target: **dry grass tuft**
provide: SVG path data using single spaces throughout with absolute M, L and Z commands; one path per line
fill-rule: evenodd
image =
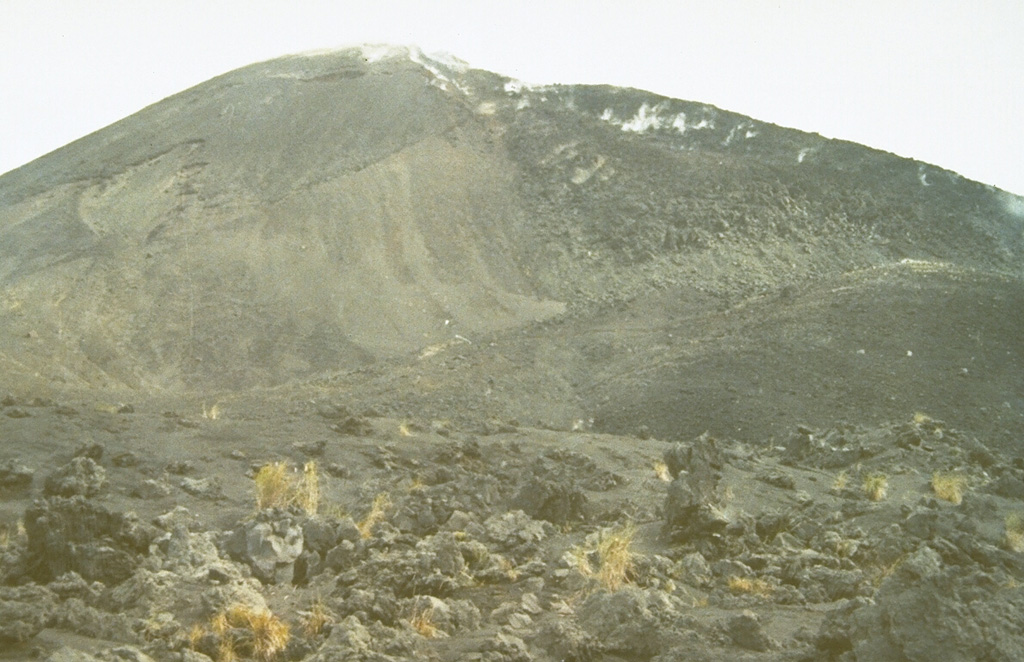
M 769 583 L 763 579 L 734 576 L 729 578 L 728 583 L 728 588 L 735 594 L 749 594 L 764 597 L 769 597 L 775 588 Z
M 848 485 L 849 481 L 849 477 L 846 471 L 840 471 L 836 476 L 830 488 L 832 492 L 837 493 L 842 492 Z
M 290 640 L 290 627 L 267 609 L 255 609 L 245 604 L 234 604 L 216 615 L 212 623 L 213 631 L 221 635 L 221 641 L 218 651 L 219 662 L 231 662 L 239 657 L 240 650 L 250 650 L 254 658 L 267 662 L 276 658 L 285 648 Z M 243 635 L 236 638 L 237 631 L 244 631 Z
M 209 409 L 204 402 L 202 406 L 202 418 L 209 420 L 218 420 L 221 415 L 220 403 L 214 403 Z
M 1007 515 L 1004 521 L 1005 527 L 1005 539 L 1007 546 L 1011 551 L 1018 552 L 1024 552 L 1024 513 L 1015 512 Z
M 202 625 L 197 623 L 191 628 L 186 636 L 187 647 L 192 650 L 196 650 L 207 630 Z
M 943 473 L 939 472 L 935 472 L 932 477 L 931 484 L 933 490 L 937 497 L 957 505 L 961 504 L 963 496 L 968 484 L 967 478 L 961 474 L 953 472 Z
M 425 638 L 430 639 L 436 638 L 441 634 L 433 619 L 434 611 L 432 607 L 414 612 L 409 621 L 411 627 L 418 633 Z
M 336 622 L 336 616 L 330 609 L 321 596 L 317 596 L 311 603 L 309 610 L 301 613 L 302 621 L 301 621 L 304 634 L 309 637 L 316 637 L 323 633 L 325 627 L 330 624 Z
M 611 591 L 616 591 L 629 582 L 634 569 L 634 554 L 631 549 L 636 530 L 634 524 L 630 523 L 616 529 L 609 529 L 601 532 L 595 545 L 592 538 L 587 538 L 589 547 L 577 546 L 569 551 L 573 564 L 582 575 L 596 578 L 602 586 Z M 591 562 L 591 557 L 596 557 L 596 570 Z
M 658 461 L 653 463 L 653 469 L 656 477 L 663 482 L 672 482 L 672 478 L 666 463 L 662 461 Z
M 294 500 L 306 514 L 312 517 L 318 514 L 320 499 L 320 483 L 317 464 L 314 460 L 304 464 L 302 477 L 294 489 Z
M 635 526 L 630 523 L 618 529 L 613 530 L 604 535 L 598 544 L 597 551 L 599 566 L 596 575 L 601 584 L 612 591 L 617 590 L 627 583 L 634 567 L 633 562 L 634 555 L 631 548 L 636 531 Z
M 236 662 L 239 658 L 236 648 L 236 643 L 233 637 L 229 633 L 223 637 L 218 645 L 217 654 L 217 662 Z
M 370 510 L 364 519 L 356 525 L 357 526 L 363 539 L 371 538 L 374 527 L 386 519 L 387 513 L 392 506 L 392 502 L 389 494 L 385 492 L 379 494 L 375 497 Z
M 287 462 L 276 462 L 264 465 L 259 469 L 254 478 L 257 509 L 284 508 L 291 504 L 292 498 L 293 478 L 290 474 Z
M 888 484 L 887 477 L 882 474 L 877 473 L 868 475 L 864 480 L 862 488 L 865 494 L 871 501 L 880 501 L 885 499 L 887 495 Z
M 317 463 L 313 460 L 303 466 L 302 476 L 297 479 L 286 462 L 268 463 L 259 469 L 254 478 L 256 497 L 256 505 L 258 510 L 273 508 L 286 508 L 292 505 L 298 505 L 308 516 L 315 516 L 319 510 L 321 494 L 319 473 Z

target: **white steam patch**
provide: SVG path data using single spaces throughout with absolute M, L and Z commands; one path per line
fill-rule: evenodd
M 750 122 L 741 122 L 741 123 L 733 127 L 723 142 L 723 146 L 727 146 L 731 144 L 736 137 L 742 132 L 744 139 L 749 139 L 754 137 L 758 134 L 754 129 L 754 124 Z
M 661 106 L 650 107 L 645 101 L 638 110 L 636 115 L 622 125 L 622 130 L 639 133 L 652 129 L 658 129 L 662 128 L 662 122 L 658 115 Z
M 411 47 L 388 44 L 362 44 L 358 48 L 364 60 L 369 63 L 374 63 L 387 60 L 411 58 Z
M 999 195 L 999 199 L 1007 213 L 1019 218 L 1024 218 L 1024 197 L 1007 192 L 1001 191 Z
M 606 108 L 599 116 L 601 120 L 618 126 L 624 131 L 639 133 L 655 130 L 671 129 L 682 135 L 688 130 L 696 130 L 708 128 L 714 128 L 714 121 L 704 118 L 695 124 L 689 123 L 685 112 L 671 112 L 665 102 L 652 105 L 644 101 L 629 120 L 620 120 L 611 108 Z M 747 127 L 752 128 L 754 125 L 747 123 Z

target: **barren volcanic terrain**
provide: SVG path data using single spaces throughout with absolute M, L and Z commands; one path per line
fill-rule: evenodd
M 413 49 L 367 47 L 258 63 L 194 86 L 0 178 L 0 660 L 233 662 L 237 660 L 407 660 L 554 661 L 782 660 L 863 662 L 1024 659 L 1024 206 L 1021 199 L 934 166 L 643 91 L 595 86 L 532 86 Z

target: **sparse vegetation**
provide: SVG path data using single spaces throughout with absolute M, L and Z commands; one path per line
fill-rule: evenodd
M 1011 551 L 1018 552 L 1024 552 L 1024 513 L 1019 512 L 1015 512 L 1006 516 L 1004 521 L 1005 529 L 1005 539 L 1007 546 Z
M 254 477 L 257 510 L 272 508 L 286 508 L 292 505 L 298 505 L 307 515 L 314 516 L 318 513 L 321 495 L 319 473 L 317 463 L 312 461 L 304 464 L 301 478 L 296 479 L 293 472 L 286 462 L 267 463 L 260 468 Z
M 221 415 L 221 410 L 220 403 L 215 403 L 209 407 L 204 403 L 202 406 L 202 418 L 209 420 L 218 420 Z
M 656 461 L 653 465 L 653 469 L 656 477 L 660 480 L 666 482 L 671 482 L 672 478 L 669 471 L 668 466 L 664 461 Z
M 254 479 L 256 494 L 256 505 L 259 510 L 271 508 L 284 508 L 290 504 L 292 497 L 293 478 L 290 474 L 288 465 L 284 462 L 276 462 L 263 465 L 257 472 Z
M 768 582 L 760 578 L 754 578 L 737 576 L 729 577 L 728 584 L 728 588 L 735 594 L 747 594 L 756 595 L 762 597 L 768 597 L 774 592 L 774 587 Z
M 430 639 L 438 637 L 440 632 L 433 619 L 434 611 L 431 607 L 416 611 L 410 616 L 409 622 L 412 628 L 423 637 Z
M 200 624 L 193 626 L 188 635 L 188 644 L 191 649 L 197 649 L 208 631 L 218 636 L 216 655 L 217 662 L 233 662 L 243 657 L 251 657 L 264 662 L 277 659 L 284 650 L 291 638 L 289 626 L 270 611 L 262 608 L 254 608 L 248 605 L 236 603 L 216 613 L 211 619 L 208 628 Z
M 614 591 L 627 582 L 633 570 L 633 554 L 631 548 L 636 529 L 631 523 L 619 528 L 608 532 L 600 541 L 597 548 L 599 567 L 597 574 L 598 580 L 608 589 Z
M 316 637 L 322 634 L 325 628 L 336 621 L 336 616 L 330 609 L 322 597 L 318 595 L 311 603 L 309 609 L 301 613 L 301 623 L 304 634 L 309 637 Z
M 634 568 L 634 554 L 631 549 L 636 530 L 634 525 L 627 524 L 619 528 L 602 531 L 596 543 L 591 543 L 592 547 L 576 546 L 569 553 L 578 571 L 586 577 L 595 577 L 607 590 L 616 591 L 629 581 Z M 591 556 L 596 556 L 597 566 L 596 571 L 590 561 Z
M 964 475 L 953 472 L 944 473 L 940 472 L 935 472 L 932 477 L 931 484 L 934 494 L 939 498 L 952 503 L 958 505 L 962 502 L 963 495 L 967 487 L 967 479 Z
M 888 479 L 884 474 L 874 473 L 865 477 L 862 487 L 865 494 L 871 501 L 881 501 L 885 499 L 887 495 L 888 485 Z
M 233 642 L 237 645 L 250 647 L 253 657 L 266 661 L 272 660 L 283 651 L 290 639 L 290 627 L 267 609 L 255 609 L 245 605 L 237 604 L 228 608 L 225 613 L 228 626 L 234 630 L 242 629 L 247 637 Z
M 374 499 L 369 512 L 364 519 L 357 524 L 359 530 L 362 538 L 367 539 L 371 537 L 374 528 L 381 522 L 385 520 L 388 511 L 392 506 L 392 502 L 389 494 L 385 492 L 377 495 Z
M 849 485 L 849 477 L 846 471 L 840 471 L 836 476 L 830 488 L 832 492 L 837 493 L 842 492 Z
M 302 477 L 296 486 L 294 492 L 294 499 L 298 506 L 309 516 L 314 516 L 318 514 L 320 499 L 320 483 L 317 463 L 313 460 L 304 464 Z

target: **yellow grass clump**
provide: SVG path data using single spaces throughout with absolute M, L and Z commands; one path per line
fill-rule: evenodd
M 941 473 L 943 472 L 935 472 L 932 477 L 931 484 L 933 491 L 938 498 L 948 501 L 954 504 L 959 505 L 962 501 L 963 495 L 967 487 L 967 479 L 964 475 L 953 472 Z
M 887 495 L 888 483 L 887 477 L 882 474 L 870 474 L 864 479 L 863 486 L 863 491 L 870 500 L 875 501 L 880 501 L 885 499 Z
M 414 612 L 409 621 L 412 628 L 423 637 L 429 639 L 433 639 L 439 637 L 440 631 L 433 620 L 434 612 L 433 608 L 427 608 Z
M 1018 512 L 1007 515 L 1004 521 L 1005 527 L 1005 537 L 1006 543 L 1009 549 L 1015 552 L 1024 552 L 1024 514 Z
M 314 516 L 318 514 L 320 499 L 320 484 L 317 464 L 314 460 L 304 464 L 302 477 L 296 486 L 294 492 L 295 501 L 306 514 L 310 516 Z
M 285 648 L 290 640 L 290 627 L 268 610 L 255 608 L 242 604 L 236 604 L 229 607 L 220 614 L 222 627 L 227 626 L 222 635 L 222 649 L 224 641 L 228 641 L 235 658 L 241 652 L 250 652 L 254 658 L 268 662 L 276 658 Z M 236 639 L 234 632 L 239 630 L 243 631 Z
M 602 586 L 611 591 L 616 591 L 629 581 L 634 569 L 634 553 L 631 548 L 636 531 L 634 524 L 629 523 L 619 528 L 602 531 L 596 543 L 588 538 L 588 547 L 576 546 L 569 552 L 578 571 L 584 576 L 596 578 Z M 591 562 L 590 557 L 596 557 L 597 566 L 596 571 Z
M 318 513 L 321 495 L 319 474 L 316 462 L 305 463 L 301 477 L 296 478 L 286 462 L 275 462 L 263 465 L 254 476 L 254 483 L 257 509 L 286 508 L 292 505 L 298 505 L 307 515 L 314 516 Z
M 311 603 L 309 610 L 301 613 L 302 618 L 301 622 L 304 634 L 310 637 L 315 637 L 321 634 L 326 626 L 335 622 L 336 618 L 335 614 L 331 611 L 322 597 L 318 596 Z
M 208 631 L 216 634 L 219 639 L 216 650 L 216 662 L 234 662 L 246 656 L 265 662 L 270 662 L 278 658 L 288 645 L 291 637 L 289 626 L 270 611 L 262 608 L 256 608 L 240 603 L 236 603 L 218 612 L 210 619 L 209 630 L 202 625 L 195 625 L 188 634 L 189 647 L 195 651 Z
M 671 482 L 672 478 L 666 463 L 662 461 L 656 461 L 653 465 L 653 469 L 656 477 L 663 482 Z
M 728 588 L 735 594 L 746 594 L 757 595 L 763 597 L 767 597 L 771 595 L 774 589 L 772 585 L 763 579 L 734 576 L 729 578 L 728 583 Z
M 385 492 L 379 494 L 375 497 L 370 510 L 364 519 L 356 525 L 359 530 L 362 538 L 367 539 L 371 537 L 374 528 L 380 523 L 385 520 L 388 510 L 392 507 L 392 502 L 389 494 Z
M 290 474 L 287 462 L 276 462 L 263 465 L 257 472 L 254 478 L 257 508 L 261 510 L 272 508 L 284 508 L 291 504 L 294 478 Z
M 636 531 L 635 526 L 630 523 L 622 527 L 609 532 L 598 542 L 597 551 L 599 563 L 597 578 L 606 588 L 613 591 L 617 590 L 628 581 L 634 567 L 633 561 L 634 555 L 631 548 Z

